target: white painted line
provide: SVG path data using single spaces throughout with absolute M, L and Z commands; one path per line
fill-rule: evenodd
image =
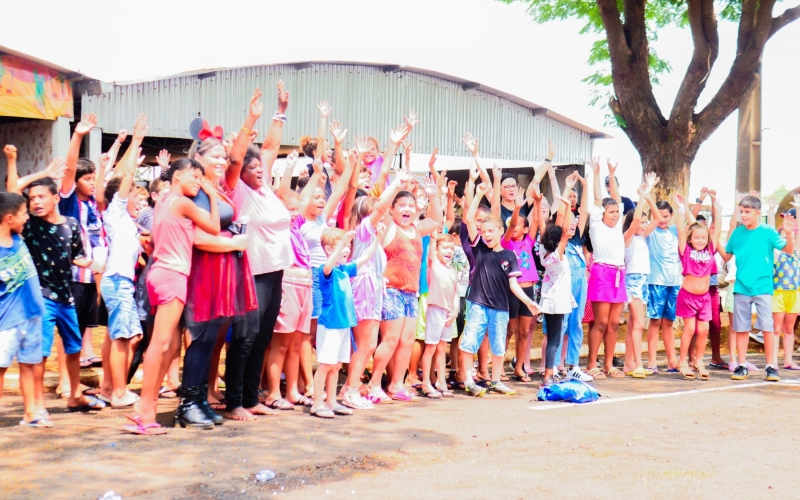
M 796 381 L 786 382 L 762 382 L 737 385 L 732 385 L 723 387 L 661 393 L 642 395 L 618 398 L 603 398 L 591 403 L 565 403 L 559 404 L 555 401 L 554 404 L 530 406 L 528 409 L 541 411 L 568 408 L 570 407 L 579 406 L 583 407 L 602 404 L 607 404 L 638 400 L 643 400 L 696 394 L 764 386 L 798 385 Z

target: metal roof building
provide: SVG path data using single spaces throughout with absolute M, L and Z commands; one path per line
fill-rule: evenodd
M 115 83 L 110 91 L 92 96 L 85 92 L 81 97 L 82 113 L 95 112 L 99 120 L 98 126 L 107 133 L 131 127 L 138 113 L 148 114 L 151 137 L 190 139 L 188 127 L 192 119 L 201 116 L 212 125 L 221 125 L 227 131 L 238 131 L 247 113 L 249 99 L 256 86 L 264 91 L 265 114 L 258 126 L 262 138 L 268 126 L 265 122 L 275 105 L 276 82 L 282 79 L 291 95 L 283 137 L 283 145 L 298 145 L 302 136 L 315 134 L 318 122 L 317 102 L 326 98 L 333 107 L 332 119 L 340 120 L 349 131 L 348 144 L 355 135 L 365 134 L 377 137 L 385 145 L 390 128 L 401 122 L 401 117 L 412 108 L 422 120 L 411 136 L 415 152 L 428 153 L 437 146 L 443 156 L 463 157 L 469 155 L 461 141 L 464 132 L 470 131 L 480 140 L 482 156 L 493 159 L 528 162 L 544 160 L 548 138 L 556 142 L 556 164 L 582 164 L 591 156 L 593 139 L 607 137 L 603 133 L 574 121 L 536 104 L 492 88 L 456 77 L 414 67 L 346 62 L 306 62 L 299 63 L 204 70 L 149 80 Z

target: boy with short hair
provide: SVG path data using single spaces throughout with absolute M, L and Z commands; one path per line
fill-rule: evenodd
M 477 187 L 476 196 L 464 217 L 475 261 L 473 279 L 467 298 L 471 303 L 467 316 L 467 322 L 460 344 L 461 355 L 460 366 L 470 367 L 487 330 L 492 356 L 492 368 L 490 390 L 507 395 L 513 395 L 517 393 L 501 382 L 500 378 L 504 370 L 505 341 L 509 314 L 509 293 L 513 293 L 517 298 L 529 308 L 534 315 L 538 315 L 538 306 L 526 295 L 517 282 L 517 276 L 521 275 L 515 254 L 500 245 L 505 226 L 499 216 L 490 215 L 482 223 L 480 233 L 477 228 L 475 218 L 480 200 L 488 192 L 488 185 L 484 183 Z M 470 370 L 466 369 L 465 389 L 472 395 L 478 397 L 484 394 L 487 389 L 476 384 L 472 378 Z
M 19 365 L 20 387 L 23 396 L 24 416 L 18 425 L 42 428 L 54 427 L 41 407 L 37 409 L 34 370 L 34 366 L 41 364 L 42 320 L 44 305 L 36 268 L 29 252 L 20 235 L 29 217 L 25 201 L 21 195 L 13 193 L 0 193 L 0 398 L 2 394 L 5 373 L 15 356 Z
M 314 376 L 314 403 L 310 410 L 312 416 L 329 419 L 339 415 L 352 415 L 353 411 L 345 406 L 336 404 L 339 364 L 350 362 L 350 330 L 357 325 L 353 292 L 350 279 L 356 276 L 359 268 L 369 262 L 383 239 L 385 232 L 385 227 L 381 222 L 376 229 L 376 235 L 367 249 L 359 258 L 352 262 L 347 261 L 350 254 L 350 244 L 355 235 L 355 231 L 346 232 L 334 227 L 327 228 L 321 233 L 320 243 L 327 257 L 325 264 L 318 269 L 320 287 L 323 303 L 317 326 L 316 339 L 317 358 L 319 365 Z
M 731 376 L 732 380 L 745 380 L 749 375 L 745 360 L 751 324 L 752 308 L 755 304 L 757 316 L 755 327 L 763 332 L 766 358 L 766 381 L 779 381 L 778 368 L 778 340 L 774 335 L 772 308 L 774 251 L 778 250 L 792 256 L 794 250 L 794 238 L 784 239 L 773 227 L 761 222 L 761 202 L 756 196 L 745 196 L 738 204 L 739 214 L 743 225 L 736 228 L 729 237 L 724 252 L 720 247 L 719 252 L 727 263 L 735 255 L 737 268 L 736 281 L 734 285 L 734 308 L 732 330 L 736 338 L 739 364 Z M 788 214 L 783 221 L 788 235 L 794 229 L 795 218 Z
M 67 406 L 69 411 L 88 411 L 101 409 L 106 406 L 103 402 L 92 396 L 87 397 L 80 393 L 80 368 L 81 338 L 71 286 L 73 265 L 99 272 L 103 268 L 85 256 L 78 222 L 73 218 L 60 215 L 56 208 L 59 202 L 58 187 L 52 179 L 44 178 L 31 183 L 29 191 L 31 217 L 24 225 L 23 236 L 38 273 L 45 307 L 42 323 L 42 352 L 43 362 L 50 355 L 56 325 L 64 345 L 66 368 L 69 377 L 70 389 Z M 35 367 L 37 409 L 43 410 L 44 362 Z

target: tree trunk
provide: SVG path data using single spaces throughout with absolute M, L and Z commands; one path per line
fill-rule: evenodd
M 677 193 L 687 195 L 688 193 L 691 163 L 694 158 L 694 154 L 689 155 L 687 145 L 676 143 L 676 141 L 666 141 L 658 150 L 640 152 L 643 169 L 643 174 L 654 172 L 659 178 L 659 182 L 654 191 L 655 201 L 665 200 L 673 203 L 672 196 Z

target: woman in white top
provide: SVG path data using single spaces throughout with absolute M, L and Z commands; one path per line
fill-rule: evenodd
M 650 270 L 649 250 L 645 239 L 657 226 L 661 220 L 661 216 L 651 195 L 652 189 L 659 180 L 654 173 L 645 175 L 646 181 L 638 190 L 640 197 L 635 210 L 627 212 L 623 225 L 624 238 L 626 247 L 625 252 L 626 276 L 625 280 L 627 299 L 629 306 L 629 319 L 626 337 L 626 343 L 624 373 L 635 378 L 643 378 L 648 374 L 642 365 L 641 352 L 642 335 L 644 330 L 646 307 L 648 296 L 648 277 Z M 649 205 L 654 221 L 648 222 L 648 217 L 642 213 L 645 200 Z
M 592 304 L 595 321 L 589 335 L 589 355 L 586 372 L 595 379 L 616 378 L 623 378 L 624 374 L 612 366 L 612 362 L 618 327 L 624 304 L 626 300 L 624 259 L 625 245 L 620 219 L 622 205 L 615 176 L 616 166 L 608 162 L 611 198 L 602 198 L 600 188 L 602 181 L 600 175 L 600 166 L 597 159 L 593 158 L 589 163 L 594 173 L 594 204 L 589 207 L 590 223 L 589 233 L 594 251 L 594 261 L 588 283 L 587 298 Z M 605 353 L 605 367 L 602 372 L 597 366 L 597 358 L 601 339 L 604 339 Z

